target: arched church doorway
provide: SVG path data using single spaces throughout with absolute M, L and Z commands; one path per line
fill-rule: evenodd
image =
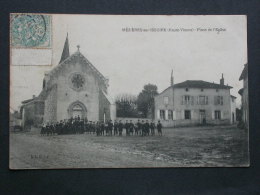
M 84 104 L 78 101 L 77 101 L 73 103 L 69 106 L 68 111 L 68 113 L 70 118 L 73 117 L 73 118 L 78 117 L 82 118 L 80 119 L 85 119 L 87 116 L 87 110 Z

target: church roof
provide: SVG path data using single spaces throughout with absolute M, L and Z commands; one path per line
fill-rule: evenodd
M 106 82 L 107 81 L 107 77 L 106 79 L 104 75 L 99 72 L 89 60 L 78 50 L 79 51 L 77 51 L 64 60 L 52 69 L 49 73 L 49 75 L 51 75 L 61 68 L 65 65 L 69 63 L 72 60 L 76 58 L 74 57 L 78 57 L 82 59 L 85 64 L 89 66 L 96 75 L 102 80 Z
M 74 52 L 71 56 L 69 50 L 69 46 L 68 33 L 65 41 L 63 50 L 60 61 L 58 65 L 59 66 L 54 67 L 49 73 L 50 75 L 57 71 L 58 70 L 63 66 L 66 64 L 67 64 L 73 59 L 76 57 L 82 58 L 85 63 L 92 69 L 94 73 L 96 73 L 98 77 L 102 80 L 106 82 L 108 79 L 103 76 L 92 64 L 84 55 L 83 56 L 79 50 L 79 44 L 78 47 L 77 45 L 78 49 L 75 53 Z
M 186 81 L 173 85 L 167 88 L 163 91 L 159 94 L 161 94 L 167 90 L 173 88 L 173 89 L 176 88 L 191 88 L 208 89 L 229 89 L 233 88 L 233 87 L 225 85 L 218 84 L 205 81 L 199 80 L 186 80 Z
M 102 90 L 103 95 L 104 95 L 109 102 L 110 104 L 114 104 L 115 100 L 114 102 L 114 99 Z

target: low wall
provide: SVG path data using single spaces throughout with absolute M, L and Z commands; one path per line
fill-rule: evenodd
M 202 125 L 199 120 L 162 120 L 159 122 L 161 122 L 163 127 L 180 127 L 197 126 Z M 226 125 L 230 124 L 230 121 L 228 120 L 207 120 L 206 123 L 206 125 Z
M 150 123 L 152 120 L 151 118 L 132 118 L 126 117 L 128 118 L 120 117 L 116 117 L 117 122 L 118 121 L 121 120 L 123 123 L 127 121 L 125 120 L 128 120 L 128 123 L 131 119 L 133 123 L 137 123 L 139 119 L 141 122 L 143 120 L 145 123 L 147 119 Z

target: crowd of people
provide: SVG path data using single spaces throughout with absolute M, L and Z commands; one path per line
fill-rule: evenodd
M 149 122 L 148 120 L 144 121 L 145 120 L 139 120 L 135 123 L 131 120 L 127 120 L 123 123 L 120 119 L 119 121 L 115 120 L 114 122 L 110 120 L 106 122 L 94 121 L 90 121 L 82 119 L 81 120 L 79 116 L 77 117 L 65 120 L 61 120 L 60 122 L 50 123 L 43 124 L 41 128 L 41 135 L 48 135 L 79 134 L 95 134 L 98 136 L 110 136 L 115 135 L 122 136 L 124 131 L 125 131 L 126 136 L 138 135 L 143 136 L 155 136 L 155 131 L 157 128 L 158 135 L 162 136 L 162 125 L 159 120 L 156 125 L 153 121 Z

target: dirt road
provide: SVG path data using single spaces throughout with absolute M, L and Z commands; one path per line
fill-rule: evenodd
M 195 128 L 164 129 L 164 133 L 163 137 L 157 136 L 142 137 L 138 136 L 120 137 L 116 136 L 108 137 L 98 137 L 92 134 L 41 136 L 37 133 L 10 133 L 10 168 L 14 169 L 57 168 L 113 168 L 136 167 L 167 167 L 212 166 L 248 166 L 247 136 L 245 131 L 237 129 L 234 127 L 197 127 Z

